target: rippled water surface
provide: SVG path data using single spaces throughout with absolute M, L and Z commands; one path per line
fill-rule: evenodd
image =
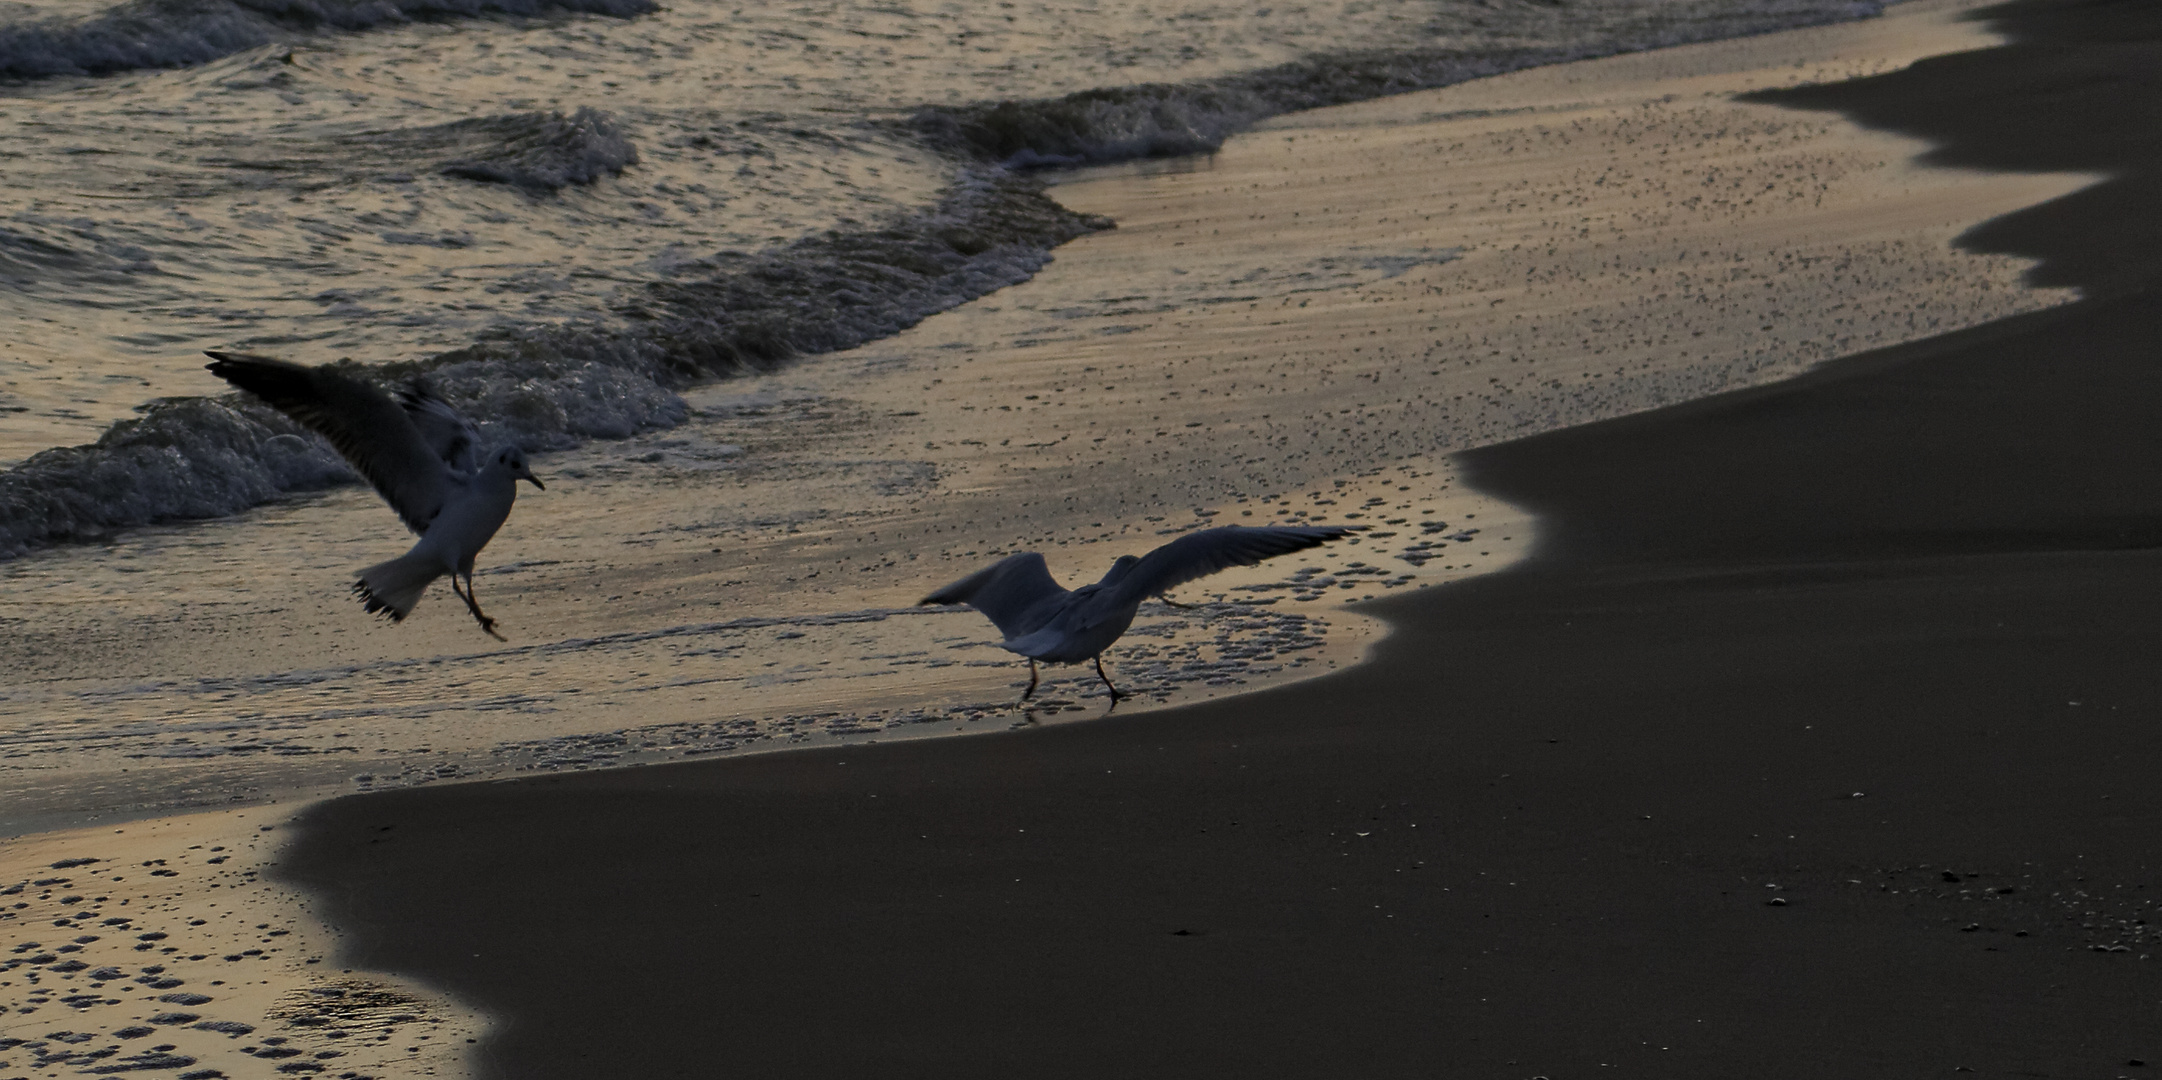
M 654 289 L 758 273 L 785 276 L 804 238 L 934 233 L 982 265 L 923 284 L 888 317 L 834 335 L 816 318 L 766 317 L 752 359 L 857 341 L 1033 271 L 1044 249 L 1088 225 L 996 222 L 999 199 L 954 204 L 954 191 L 1001 160 L 1099 159 L 1204 147 L 1247 121 L 1303 103 L 1360 97 L 1569 52 L 1597 52 L 1867 13 L 1872 5 L 1841 0 L 1608 0 L 1561 9 L 1530 2 L 1232 4 L 1207 2 L 683 4 L 581 0 L 573 6 L 425 1 L 311 8 L 307 18 L 273 5 L 67 2 L 0 5 L 0 197 L 0 463 L 19 462 L 46 447 L 88 442 L 153 398 L 216 392 L 196 363 L 201 347 L 266 350 L 310 362 L 411 360 L 494 340 L 548 338 L 546 379 L 588 360 L 644 371 L 673 349 L 699 374 L 722 372 L 742 354 L 740 325 L 622 343 L 654 318 L 708 320 L 743 306 L 733 293 L 655 296 Z M 219 505 L 142 505 L 52 469 L 0 488 L 0 504 L 25 519 L 0 537 L 0 552 L 165 516 L 231 512 L 283 487 L 277 479 L 231 486 Z M 636 394 L 620 414 L 588 426 L 524 431 L 527 441 L 612 435 L 672 419 L 665 405 Z M 905 258 L 882 250 L 841 271 L 874 283 Z M 609 347 L 562 348 L 564 325 L 609 336 Z M 35 495 L 75 499 L 62 521 Z
M 883 6 L 492 13 L 326 28 L 228 12 L 257 39 L 96 75 L 52 75 L 0 85 L 0 307 L 18 330 L 0 340 L 0 427 L 16 458 L 0 480 L 0 762 L 15 827 L 318 791 L 749 751 L 826 740 L 929 736 L 1100 716 L 1110 701 L 1091 668 L 1047 670 L 1038 698 L 1016 702 L 1028 674 L 975 613 L 918 608 L 925 593 L 1013 550 L 1042 550 L 1066 584 L 1208 523 L 1327 522 L 1370 526 L 1327 549 L 1212 578 L 1144 617 L 1107 660 L 1135 710 L 1302 677 L 1352 662 L 1375 627 L 1336 605 L 1493 571 L 1534 540 L 1521 511 L 1483 501 L 1451 470 L 1450 451 L 1781 377 L 1828 358 L 2054 302 L 2015 285 L 2023 264 L 1949 248 L 1972 222 L 2061 193 L 2079 178 L 1973 178 L 1911 165 L 1918 145 L 1732 99 L 1743 88 L 1880 71 L 1981 37 L 1930 0 L 1874 23 L 1552 68 L 1554 59 L 1859 13 L 1837 5 L 1496 1 L 1481 4 L 911 9 Z M 498 439 L 533 449 L 542 477 L 480 561 L 479 592 L 511 640 L 488 640 L 444 589 L 396 626 L 369 619 L 348 594 L 353 573 L 412 542 L 323 441 L 200 371 L 202 347 L 266 351 L 389 383 L 421 377 Z M 33 26 L 48 57 L 108 57 L 115 20 L 169 16 L 143 7 L 0 18 L 0 57 Z M 1511 76 L 1319 112 L 1299 109 L 1524 67 Z

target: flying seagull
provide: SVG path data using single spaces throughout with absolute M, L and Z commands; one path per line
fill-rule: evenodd
M 1072 664 L 1091 659 L 1114 701 L 1124 696 L 1107 678 L 1100 654 L 1127 630 L 1143 600 L 1232 566 L 1250 566 L 1274 556 L 1314 547 L 1354 531 L 1343 527 L 1259 527 L 1225 526 L 1189 533 L 1141 557 L 1120 556 L 1101 581 L 1069 592 L 1055 583 L 1040 552 L 1019 552 L 927 596 L 920 605 L 966 604 L 985 614 L 1005 636 L 999 646 L 1029 658 L 1031 677 L 1023 701 L 1032 695 L 1038 683 L 1037 661 Z
M 474 425 L 417 383 L 398 391 L 397 400 L 367 382 L 331 370 L 238 353 L 206 351 L 214 361 L 206 369 L 323 435 L 369 482 L 420 540 L 405 555 L 361 570 L 352 589 L 368 611 L 402 622 L 434 579 L 444 575 L 486 633 L 504 641 L 475 599 L 472 582 L 475 557 L 510 514 L 519 478 L 545 490 L 515 445 L 483 453 Z

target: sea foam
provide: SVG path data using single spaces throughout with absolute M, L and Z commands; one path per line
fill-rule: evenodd
M 1109 223 L 1060 208 L 1029 179 L 989 169 L 969 175 L 934 208 L 905 220 L 860 233 L 828 232 L 776 250 L 680 265 L 670 280 L 648 286 L 622 308 L 618 322 L 519 328 L 422 361 L 345 369 L 386 386 L 417 378 L 475 420 L 490 440 L 540 451 L 681 423 L 687 408 L 675 391 L 700 380 L 770 369 L 794 355 L 837 350 L 890 335 L 934 313 L 1031 277 L 1058 243 Z M 355 478 L 322 440 L 241 395 L 154 401 L 90 445 L 44 451 L 0 475 L 0 558 L 163 520 L 225 516 L 288 494 L 349 482 Z
M 1766 0 L 1757 4 L 1721 5 L 1698 2 L 1676 3 L 1657 17 L 1627 21 L 1606 35 L 1560 47 L 1380 50 L 1311 56 L 1295 62 L 1191 83 L 1096 88 L 1055 98 L 920 108 L 910 118 L 914 128 L 937 145 L 1016 167 L 1080 165 L 1215 151 L 1231 135 L 1275 115 L 1450 85 L 1531 67 L 1871 17 L 1882 14 L 1883 0 Z M 1573 18 L 1585 14 L 1572 7 L 1564 12 Z
M 776 248 L 669 260 L 653 281 L 627 289 L 603 318 L 490 330 L 472 345 L 417 361 L 352 368 L 386 385 L 417 377 L 474 418 L 490 438 L 542 451 L 681 423 L 687 409 L 676 391 L 699 381 L 773 369 L 794 356 L 844 349 L 897 332 L 937 312 L 1026 279 L 1048 261 L 1051 248 L 1109 222 L 1073 213 L 1051 201 L 1025 166 L 1122 160 L 1212 150 L 1230 135 L 1274 114 L 1460 82 L 1540 64 L 1865 17 L 1882 10 L 1877 0 L 1769 0 L 1749 5 L 1685 0 L 1571 46 L 1455 50 L 1438 48 L 1337 54 L 1202 81 L 1093 90 L 1057 98 L 921 108 L 898 123 L 923 145 L 954 158 L 959 178 L 934 207 L 869 226 L 824 231 Z M 353 480 L 328 447 L 276 414 L 236 397 L 155 401 L 90 445 L 43 452 L 0 475 L 0 558 L 161 520 L 223 516 L 289 494 Z M 401 160 L 434 160 L 450 174 L 541 193 L 595 180 L 638 160 L 629 140 L 608 115 L 584 108 L 572 113 L 519 113 L 353 137 Z M 124 272 L 124 251 L 80 252 L 0 234 L 0 272 L 45 261 L 88 258 L 109 272 Z M 246 8 L 304 25 L 365 22 L 361 7 Z M 380 18 L 481 11 L 481 6 L 407 3 Z M 636 13 L 627 0 L 595 0 L 594 11 Z M 513 11 L 522 0 L 484 8 Z

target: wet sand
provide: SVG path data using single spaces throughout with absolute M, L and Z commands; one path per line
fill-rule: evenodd
M 1354 673 L 1194 708 L 994 735 L 368 795 L 321 805 L 278 873 L 305 892 L 252 898 L 265 926 L 336 925 L 336 950 L 279 991 L 356 980 L 432 1004 L 445 1031 L 482 1023 L 375 971 L 400 971 L 488 1017 L 470 1066 L 484 1075 L 705 1075 L 722 1066 L 820 1076 L 844 1067 L 945 1074 L 1586 1072 L 1646 1055 L 1639 1071 L 1909 1074 L 1973 1050 L 2095 1069 L 2143 1055 L 2111 1041 L 2153 1026 L 2137 841 L 2154 823 L 2128 778 L 2143 760 L 2135 565 L 2140 509 L 2139 330 L 2117 258 L 2108 279 L 2065 268 L 2143 228 L 2131 151 L 1947 126 L 1980 88 L 1862 85 L 1833 103 L 1994 165 L 1976 136 L 2058 148 L 1993 177 L 1909 163 L 1919 143 L 1732 93 L 1881 70 L 1980 41 L 1952 4 L 1918 3 L 1878 22 L 1590 63 L 1278 121 L 1197 169 L 1131 170 L 1063 187 L 1059 197 L 1122 224 L 1063 249 L 1050 273 L 871 348 L 700 395 L 686 429 L 563 456 L 554 529 L 519 508 L 484 591 L 538 643 L 471 650 L 460 613 L 435 603 L 397 632 L 356 628 L 331 578 L 359 563 L 377 507 L 358 491 L 9 568 L 42 617 L 6 627 L 12 642 L 96 641 L 90 652 L 24 651 L 41 665 L 9 692 L 20 713 L 133 711 L 121 737 L 16 739 L 50 819 L 354 790 L 356 772 L 400 784 L 906 733 L 865 704 L 897 701 L 959 729 L 1007 726 L 1016 670 L 922 661 L 965 638 L 897 607 L 1002 549 L 1045 546 L 1063 578 L 1202 522 L 1369 514 L 1394 535 L 1338 555 L 1435 588 L 1366 606 L 1395 632 Z M 2076 189 L 2103 171 L 2118 177 L 2054 207 L 2118 198 L 1969 254 L 1948 242 L 1979 220 Z M 1796 375 L 1830 357 L 1976 324 L 1969 334 L 1840 361 L 1798 381 L 1450 458 L 1443 454 Z M 1447 537 L 1511 504 L 1539 512 L 1538 558 L 1490 577 L 1521 549 Z M 1233 196 L 1275 178 L 1296 221 L 1261 229 Z M 811 647 L 855 665 L 855 680 L 760 674 Z M 1358 181 L 1390 170 L 1442 186 L 1417 198 Z M 1 878 L 50 876 L 18 843 Z M 758 621 L 825 605 L 830 626 Z M 2020 363 L 2018 342 L 2043 342 L 2052 370 Z M 250 646 L 268 620 L 287 629 L 276 650 Z M 714 622 L 715 594 L 753 617 Z M 194 1049 L 236 1077 L 254 1064 Z M 2056 358 L 2085 331 L 2080 371 Z M 1882 113 L 1935 100 L 1945 116 Z
M 392 976 L 337 967 L 337 932 L 322 924 L 306 895 L 264 876 L 289 834 L 278 827 L 291 816 L 287 807 L 264 806 L 49 833 L 10 841 L 3 852 L 8 875 L 0 897 L 0 1075 L 21 1076 L 132 1073 L 240 1077 L 317 1073 L 404 1077 L 465 1075 L 467 1052 L 482 1028 L 472 1013 L 439 993 Z
M 2151 437 L 2162 262 L 2153 243 L 2162 141 L 2130 119 L 2154 114 L 2157 18 L 2148 7 L 2022 3 L 1999 13 L 2015 44 L 1839 86 L 1769 96 L 1794 109 L 1834 108 L 1946 144 L 1939 158 L 2002 168 L 2095 171 L 2110 180 L 1971 234 L 1976 245 L 2042 259 L 2041 278 L 2087 291 L 2080 302 L 1833 362 L 1789 381 L 1493 446 L 1459 458 L 1479 488 L 1540 515 L 1540 545 L 1523 566 L 1371 604 L 1395 630 L 1357 670 L 1170 712 L 977 738 L 826 750 L 350 797 L 316 806 L 281 867 L 347 929 L 351 963 L 422 976 L 498 1018 L 476 1063 L 483 1075 L 1030 1075 L 1693 1076 L 2144 1075 L 2162 1055 L 2155 917 L 2162 689 L 2153 675 L 2162 450 Z

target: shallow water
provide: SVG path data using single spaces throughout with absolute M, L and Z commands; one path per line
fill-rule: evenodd
M 203 347 L 266 351 L 300 360 L 425 361 L 445 392 L 502 437 L 552 449 L 681 421 L 676 391 L 691 382 L 882 337 L 952 304 L 1028 277 L 1053 245 L 1099 225 L 1030 197 L 1036 183 L 997 162 L 1102 161 L 1204 149 L 1265 116 L 1551 60 L 1870 14 L 1866 0 L 1610 0 L 1560 11 L 1541 4 L 1331 2 L 1276 6 L 1205 3 L 810 4 L 778 8 L 592 0 L 583 12 L 515 3 L 336 6 L 310 22 L 220 0 L 208 4 L 12 5 L 0 12 L 0 74 L 36 76 L 0 89 L 0 429 L 0 557 L 162 519 L 220 516 L 346 477 L 333 457 L 280 461 L 264 444 L 283 429 L 273 416 L 209 409 L 189 399 L 223 390 L 199 369 Z M 101 437 L 105 446 L 20 465 L 43 449 Z
M 1106 704 L 1091 672 L 1055 671 L 1033 713 L 1014 702 L 1025 673 L 974 615 L 912 609 L 922 594 L 1010 550 L 1045 549 L 1061 581 L 1089 581 L 1116 556 L 1210 522 L 1337 521 L 1376 525 L 1356 541 L 1187 589 L 1198 610 L 1151 609 L 1111 662 L 1144 705 L 1230 691 L 1351 662 L 1373 629 L 1338 603 L 1505 566 L 1533 541 L 1519 514 L 1468 492 L 1445 457 L 1452 450 L 1781 377 L 1824 359 L 2059 300 L 2018 286 L 2017 261 L 1957 254 L 1948 241 L 1974 220 L 2068 189 L 2077 178 L 1986 178 L 1913 166 L 1914 144 L 1730 99 L 1735 89 L 1900 63 L 1868 49 L 1846 58 L 1836 26 L 1792 45 L 1709 47 L 1571 67 L 1276 119 L 1212 156 L 1067 174 L 1051 201 L 1022 176 L 974 160 L 916 222 L 958 234 L 991 222 L 1042 238 L 1073 222 L 1118 221 L 1061 249 L 1055 272 L 907 329 L 897 313 L 932 310 L 1046 258 L 1020 243 L 965 252 L 881 293 L 927 233 L 830 234 L 747 255 L 734 285 L 673 280 L 665 304 L 746 297 L 881 339 L 849 351 L 702 383 L 618 356 L 606 363 L 522 332 L 428 368 L 428 377 L 504 436 L 539 439 L 548 492 L 530 492 L 482 561 L 481 596 L 514 640 L 497 647 L 439 596 L 398 627 L 367 621 L 345 594 L 348 575 L 406 543 L 394 521 L 323 447 L 255 405 L 199 399 L 163 403 L 90 450 L 47 452 L 8 476 L 16 484 L 106 483 L 145 518 L 176 504 L 201 517 L 315 488 L 217 524 L 97 527 L 99 490 L 40 488 L 42 521 L 104 532 L 101 544 L 38 549 L 1 566 L 0 641 L 17 675 L 0 689 L 0 751 L 14 827 L 327 790 L 762 748 L 832 738 L 895 737 L 1093 715 Z M 1979 36 L 1940 20 L 1901 56 Z M 457 34 L 451 23 L 350 35 L 354 42 Z M 621 176 L 526 201 L 601 197 Z M 536 34 L 629 23 L 587 17 L 537 25 Z M 126 79 L 195 79 L 232 59 Z M 13 514 L 25 548 L 37 514 Z

